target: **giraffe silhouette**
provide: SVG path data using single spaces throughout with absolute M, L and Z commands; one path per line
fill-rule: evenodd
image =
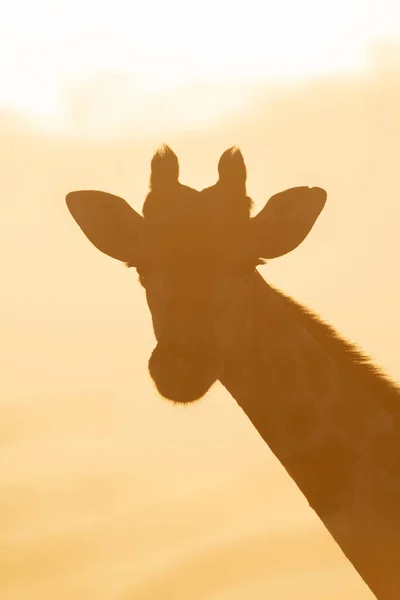
M 223 152 L 218 165 L 218 183 L 199 192 L 180 183 L 178 157 L 165 145 L 152 158 L 149 191 L 140 216 L 124 199 L 101 191 L 78 191 L 67 194 L 67 207 L 86 236 L 99 250 L 137 269 L 140 281 L 145 289 L 157 342 L 149 361 L 149 372 L 160 394 L 175 403 L 189 403 L 200 399 L 218 379 L 228 390 L 288 472 L 357 571 L 379 599 L 393 600 L 400 595 L 400 390 L 372 361 L 307 309 L 268 284 L 257 271 L 257 265 L 292 251 L 305 239 L 325 205 L 327 194 L 322 188 L 295 187 L 272 196 L 261 211 L 251 219 L 252 200 L 246 195 L 246 168 L 241 152 L 235 147 Z

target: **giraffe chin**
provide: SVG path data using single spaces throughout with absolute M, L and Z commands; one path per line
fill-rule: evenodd
M 192 403 L 202 398 L 217 380 L 220 372 L 220 364 L 217 354 L 205 347 L 190 351 L 179 356 L 171 353 L 170 349 L 162 344 L 158 344 L 153 351 L 148 364 L 150 374 L 159 393 L 166 399 L 174 403 L 185 404 Z

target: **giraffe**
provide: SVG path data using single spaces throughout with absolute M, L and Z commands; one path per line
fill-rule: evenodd
M 149 360 L 149 372 L 160 394 L 171 402 L 189 404 L 203 397 L 217 380 L 227 389 L 292 478 L 351 563 L 378 599 L 393 600 L 400 595 L 400 520 L 400 389 L 371 360 L 312 312 L 264 281 L 256 266 L 294 250 L 308 235 L 326 203 L 327 194 L 322 188 L 296 187 L 273 195 L 256 217 L 251 217 L 252 200 L 246 194 L 246 168 L 242 154 L 235 146 L 225 151 L 218 162 L 218 183 L 199 192 L 180 183 L 178 158 L 168 146 L 162 146 L 151 161 L 150 188 L 140 216 L 123 198 L 93 190 L 69 192 L 66 199 L 70 213 L 89 240 L 102 252 L 136 269 L 146 295 L 157 343 Z

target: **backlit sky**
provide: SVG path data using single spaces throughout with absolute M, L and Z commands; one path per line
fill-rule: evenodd
M 248 0 L 244 2 L 229 0 L 204 0 L 196 3 L 183 0 L 125 0 L 86 2 L 79 0 L 60 1 L 48 0 L 25 1 L 17 0 L 3 8 L 0 25 L 0 107 L 9 107 L 48 119 L 57 117 L 58 129 L 65 111 L 65 91 L 70 86 L 105 72 L 135 74 L 135 98 L 138 103 L 141 97 L 148 98 L 153 92 L 182 82 L 186 84 L 204 79 L 222 82 L 234 79 L 290 79 L 336 71 L 360 69 L 365 65 L 367 45 L 373 40 L 397 36 L 400 32 L 400 16 L 396 0 L 337 0 L 333 2 L 285 0 Z
M 372 600 L 372 595 L 312 511 L 304 497 L 220 383 L 198 405 L 182 411 L 160 399 L 147 373 L 147 361 L 154 344 L 150 315 L 135 274 L 93 248 L 73 222 L 65 206 L 65 193 L 74 189 L 102 189 L 123 196 L 139 211 L 148 189 L 150 156 L 159 142 L 168 142 L 179 156 L 183 182 L 200 189 L 215 182 L 218 158 L 224 149 L 236 143 L 243 150 L 248 170 L 248 189 L 258 211 L 270 195 L 294 185 L 321 185 L 328 190 L 328 203 L 310 236 L 296 251 L 259 269 L 266 279 L 314 309 L 373 356 L 395 379 L 399 379 L 400 289 L 398 282 L 398 228 L 400 206 L 397 198 L 400 82 L 398 76 L 355 80 L 368 66 L 372 44 L 400 38 L 398 0 L 267 1 L 261 0 L 141 1 L 13 0 L 0 14 L 0 169 L 2 185 L 0 231 L 0 372 L 1 600 L 72 598 L 90 600 L 187 600 L 196 588 L 204 600 L 281 599 Z M 290 84 L 272 98 L 275 82 Z

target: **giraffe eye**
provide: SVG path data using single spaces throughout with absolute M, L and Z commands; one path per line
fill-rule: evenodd
M 145 287 L 148 280 L 148 274 L 146 273 L 142 270 L 137 269 L 138 276 L 140 284 L 144 287 Z
M 254 269 L 250 269 L 246 271 L 245 278 L 246 281 L 250 281 L 252 280 L 256 270 L 254 267 Z

